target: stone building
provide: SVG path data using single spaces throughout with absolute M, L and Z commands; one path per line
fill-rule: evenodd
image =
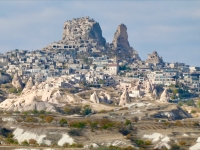
M 162 57 L 161 58 L 155 50 L 152 54 L 148 54 L 148 57 L 146 61 L 145 60 L 146 64 L 153 64 L 154 66 L 163 65 L 164 65 L 164 63 Z

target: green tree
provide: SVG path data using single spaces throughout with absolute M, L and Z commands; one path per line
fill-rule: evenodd
M 198 100 L 197 105 L 199 109 L 200 107 L 200 100 Z
M 92 109 L 88 106 L 85 106 L 82 111 L 82 115 L 88 115 L 92 113 Z
M 24 146 L 29 146 L 29 144 L 27 140 L 24 140 L 21 144 Z
M 95 71 L 97 67 L 96 63 L 93 67 L 93 68 Z
M 171 146 L 171 150 L 180 150 L 180 146 L 176 144 L 175 144 Z
M 67 124 L 67 120 L 64 118 L 62 118 L 59 122 L 60 126 L 63 126 Z
M 127 126 L 132 124 L 130 120 L 127 119 L 124 125 L 126 125 Z
M 85 58 L 83 59 L 84 63 L 89 64 L 89 59 L 87 58 Z

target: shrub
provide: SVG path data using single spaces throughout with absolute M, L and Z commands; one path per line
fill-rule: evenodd
M 151 141 L 147 140 L 146 142 L 145 140 L 145 145 L 151 145 L 153 143 Z
M 81 108 L 80 106 L 75 106 L 77 107 L 66 107 L 64 108 L 64 112 L 69 115 L 76 114 L 80 114 Z
M 77 143 L 78 144 L 74 143 L 71 145 L 70 146 L 70 147 L 79 148 L 83 148 L 83 144 Z
M 92 109 L 88 106 L 85 106 L 82 111 L 81 114 L 86 116 L 87 115 L 91 114 L 92 113 Z
M 179 101 L 177 105 L 180 107 L 183 106 L 183 102 Z
M 126 107 L 122 107 L 124 108 L 120 108 L 119 110 L 128 110 L 130 108 Z
M 192 110 L 191 113 L 196 113 L 197 111 L 196 110 Z
M 92 122 L 89 123 L 89 124 L 92 129 L 99 127 L 98 126 L 98 122 L 96 121 Z
M 180 150 L 180 146 L 176 145 L 178 144 L 174 144 L 171 146 L 171 150 Z
M 140 147 L 143 146 L 145 144 L 143 140 L 136 140 L 135 142 L 139 148 Z
M 131 125 L 131 121 L 130 120 L 126 120 L 125 124 L 123 125 L 127 125 L 125 126 L 130 125 Z
M 55 142 L 54 141 L 51 145 L 51 147 L 56 148 L 54 147 L 58 147 L 58 144 Z
M 50 123 L 55 119 L 51 116 L 46 116 L 45 119 L 46 122 Z
M 6 138 L 5 142 L 7 143 L 5 144 L 18 144 L 18 141 L 12 138 Z
M 38 110 L 34 110 L 31 112 L 35 115 L 36 115 L 40 112 Z
M 81 136 L 82 134 L 81 130 L 79 129 L 80 130 L 76 129 L 71 129 L 70 131 L 69 129 L 69 133 L 68 131 L 69 135 L 74 136 Z
M 39 110 L 39 114 L 45 114 L 47 112 L 45 110 L 41 110 L 40 112 Z
M 186 104 L 189 106 L 195 106 L 194 100 L 191 99 L 191 100 L 186 101 Z
M 102 110 L 97 113 L 106 113 L 108 111 L 104 110 Z
M 29 142 L 28 144 L 27 140 L 24 140 L 21 144 L 24 146 L 29 146 Z
M 15 88 L 13 87 L 8 90 L 10 94 L 11 93 L 15 93 L 14 94 L 18 93 L 18 90 Z
M 7 136 L 7 138 L 13 138 L 15 136 L 11 133 L 8 133 Z
M 25 122 L 37 122 L 37 119 L 32 117 L 33 116 L 29 116 L 25 118 Z
M 174 125 L 178 126 L 182 126 L 183 124 L 182 125 L 181 121 L 177 120 Z
M 185 146 L 186 144 L 186 142 L 184 141 L 180 141 L 178 142 L 180 146 Z
M 131 132 L 126 128 L 122 128 L 118 130 L 121 134 L 125 136 L 129 134 Z
M 128 139 L 131 139 L 132 137 L 132 135 L 130 133 L 126 135 L 127 140 Z
M 37 143 L 37 141 L 33 139 L 30 139 L 29 142 L 30 145 L 36 145 Z
M 40 114 L 39 117 L 40 118 L 43 120 L 45 117 L 45 115 L 44 114 Z
M 134 122 L 138 122 L 139 120 L 139 119 L 136 115 L 133 119 Z
M 59 122 L 60 126 L 63 126 L 67 124 L 67 120 L 64 118 L 62 118 Z
M 72 121 L 68 122 L 68 123 L 70 127 L 79 128 L 84 128 L 85 127 L 87 123 L 84 121 Z
M 100 127 L 104 129 L 108 129 L 114 127 L 114 123 L 108 119 L 106 118 L 104 118 L 100 120 L 99 119 L 99 123 Z
M 136 150 L 136 149 L 130 146 L 127 147 L 122 149 L 123 150 Z
M 63 146 L 63 148 L 67 148 L 70 147 L 69 143 L 64 143 Z

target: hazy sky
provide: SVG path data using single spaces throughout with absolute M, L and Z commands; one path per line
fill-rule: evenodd
M 111 42 L 118 25 L 123 23 L 128 27 L 129 42 L 132 47 L 137 50 L 140 56 L 144 61 L 147 57 L 147 54 L 151 53 L 156 50 L 160 56 L 162 56 L 165 62 L 184 62 L 189 65 L 200 66 L 200 1 L 165 0 L 161 2 L 156 0 L 152 1 L 146 0 L 114 0 L 84 0 L 80 1 L 76 0 L 67 1 L 57 0 L 37 0 L 33 1 L 29 0 L 8 0 L 0 1 L 0 52 L 3 53 L 10 50 L 17 49 L 25 49 L 30 50 L 41 49 L 48 44 L 54 41 L 59 41 L 62 37 L 63 25 L 65 21 L 74 18 L 85 16 L 89 16 L 99 22 L 107 42 Z

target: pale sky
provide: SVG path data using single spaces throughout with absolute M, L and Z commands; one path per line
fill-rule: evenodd
M 137 50 L 142 60 L 146 59 L 148 54 L 149 54 L 156 50 L 160 56 L 162 56 L 165 62 L 184 62 L 187 64 L 195 66 L 200 66 L 200 1 L 168 0 L 161 1 L 153 0 L 154 1 L 146 0 L 84 0 L 80 1 L 76 0 L 70 0 L 66 1 L 58 0 L 0 0 L 0 52 L 3 53 L 10 50 L 19 49 L 32 50 L 41 49 L 54 41 L 59 41 L 62 37 L 63 26 L 65 21 L 84 16 L 89 16 L 99 23 L 103 32 L 103 36 L 107 42 L 112 42 L 113 37 L 118 25 L 124 23 L 127 27 L 130 45 L 136 50 Z

